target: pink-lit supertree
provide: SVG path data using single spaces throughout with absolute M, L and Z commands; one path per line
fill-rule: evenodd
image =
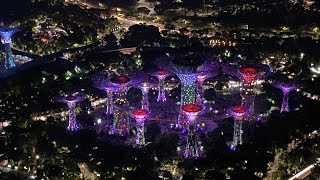
M 283 93 L 283 99 L 280 112 L 289 112 L 289 93 L 293 90 L 298 88 L 298 84 L 293 80 L 289 79 L 280 79 L 273 81 L 272 84 L 273 85 L 277 88 L 281 89 Z
M 58 101 L 63 102 L 67 104 L 69 109 L 68 111 L 69 119 L 69 124 L 67 129 L 70 131 L 75 131 L 79 128 L 78 127 L 76 120 L 76 108 L 75 110 L 76 103 L 81 101 L 85 99 L 85 97 L 86 97 L 84 93 L 80 93 L 78 92 L 70 95 L 64 96 L 58 98 Z
M 137 124 L 136 128 L 137 130 L 137 134 L 136 145 L 140 147 L 145 145 L 145 141 L 144 130 L 145 129 L 144 125 L 144 121 L 145 121 L 148 114 L 148 112 L 147 110 L 138 108 L 139 109 L 135 109 L 132 113 Z
M 217 75 L 218 75 L 218 71 L 214 71 L 210 72 L 203 72 L 198 75 L 196 80 L 197 82 L 197 88 L 196 103 L 202 106 L 204 103 L 204 93 L 203 84 L 206 79 L 213 77 Z
M 154 72 L 151 74 L 158 78 L 159 82 L 158 87 L 158 96 L 157 101 L 160 102 L 165 102 L 166 100 L 165 83 L 165 78 L 169 76 L 170 75 L 169 72 L 168 72 L 164 70 L 158 70 Z
M 186 144 L 180 147 L 178 147 L 178 152 L 181 153 L 182 157 L 185 158 L 196 158 L 196 159 L 204 155 L 204 150 L 202 145 L 201 147 L 201 141 L 199 141 L 199 137 L 197 135 L 197 130 L 196 119 L 201 111 L 202 110 L 202 106 L 195 104 L 187 104 L 183 106 L 182 105 L 182 110 L 186 116 L 188 120 L 188 124 Z
M 116 92 L 119 96 L 114 103 L 118 105 L 119 107 L 124 106 L 128 106 L 128 102 L 125 97 L 130 86 L 131 80 L 130 78 L 124 75 L 119 75 L 121 76 L 117 76 L 110 78 L 110 82 L 115 88 Z M 129 132 L 130 124 L 129 117 L 127 113 L 125 112 L 120 108 L 115 108 L 113 116 L 113 122 L 110 128 L 110 133 L 113 134 L 118 134 L 122 136 L 123 136 Z
M 224 72 L 232 76 L 237 77 L 242 81 L 242 85 L 240 89 L 240 94 L 242 98 L 241 102 L 241 106 L 242 106 L 247 110 L 246 117 L 246 118 L 250 118 L 254 113 L 254 106 L 255 92 L 254 85 L 257 79 L 261 79 L 266 77 L 270 75 L 271 74 L 270 67 L 267 65 L 263 64 L 258 61 L 246 61 L 242 62 L 243 61 L 231 64 L 224 64 L 222 67 L 223 72 Z
M 235 149 L 237 145 L 241 145 L 243 142 L 242 133 L 243 135 L 242 125 L 243 117 L 246 111 L 245 110 L 242 106 L 238 106 L 230 108 L 230 112 L 234 118 L 234 125 L 233 140 L 230 148 L 232 149 L 230 150 L 235 150 Z
M 149 91 L 150 89 L 155 87 L 158 83 L 156 82 L 155 78 L 153 78 L 147 73 L 141 72 L 139 72 L 133 75 L 133 81 L 132 86 L 133 86 L 140 89 L 142 91 L 142 95 L 141 108 L 149 112 Z

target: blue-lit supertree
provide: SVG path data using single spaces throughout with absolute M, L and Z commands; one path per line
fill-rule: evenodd
M 283 98 L 280 112 L 289 112 L 289 93 L 293 90 L 299 88 L 299 87 L 298 83 L 294 80 L 290 79 L 280 78 L 278 79 L 273 81 L 272 84 L 274 86 L 277 88 L 281 89 L 283 93 Z
M 205 74 L 216 73 L 219 67 L 218 58 L 213 56 L 206 55 L 194 53 L 189 53 L 185 54 L 177 54 L 158 58 L 156 61 L 157 66 L 169 72 L 171 72 L 178 76 L 179 80 L 180 78 L 181 86 L 180 109 L 185 105 L 188 104 L 196 103 L 197 93 L 197 86 L 196 82 L 199 75 Z M 183 120 L 186 119 L 183 114 L 183 111 L 180 111 L 177 124 L 176 124 L 175 128 L 183 128 Z
M 71 94 L 70 95 L 62 96 L 58 98 L 58 101 L 63 102 L 67 104 L 69 109 L 68 111 L 69 119 L 69 124 L 67 129 L 70 131 L 75 131 L 79 128 L 76 121 L 76 111 L 75 106 L 76 108 L 76 103 L 81 101 L 85 99 L 86 97 L 87 96 L 83 93 L 79 92 Z
M 247 116 L 244 118 L 249 118 L 253 117 L 254 113 L 254 101 L 256 94 L 254 85 L 257 79 L 262 79 L 269 76 L 271 74 L 270 67 L 267 65 L 263 64 L 258 61 L 242 61 L 238 62 L 225 64 L 222 67 L 223 72 L 232 76 L 237 77 L 242 81 L 242 85 L 240 88 L 240 94 L 242 98 L 241 102 L 241 106 L 243 106 L 247 111 L 245 116 Z
M 0 28 L 1 41 L 5 46 L 5 64 L 4 64 L 6 69 L 8 69 L 16 66 L 14 62 L 13 55 L 12 57 L 11 42 L 11 37 L 20 29 L 18 28 L 7 28 L 1 27 L 3 28 Z

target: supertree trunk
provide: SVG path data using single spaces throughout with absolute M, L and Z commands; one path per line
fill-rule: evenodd
M 283 99 L 281 108 L 281 112 L 289 112 L 289 92 L 283 91 Z
M 197 87 L 197 103 L 198 105 L 202 105 L 204 104 L 203 100 L 204 102 L 204 95 L 203 82 L 199 81 L 198 80 Z
M 165 85 L 165 79 L 159 79 L 159 89 L 157 101 L 160 102 L 165 102 L 166 100 Z
M 235 149 L 236 146 L 240 144 L 241 146 L 242 142 L 242 120 L 239 120 L 235 119 L 234 122 L 234 127 L 233 140 L 231 148 L 234 149 Z
M 13 55 L 12 57 L 11 43 L 5 43 L 5 68 L 8 69 L 16 66 L 14 62 Z
M 148 94 L 149 91 L 142 91 L 142 109 L 147 110 L 145 111 L 149 111 L 149 107 Z
M 69 117 L 69 121 L 68 130 L 72 131 L 76 131 L 78 128 L 76 120 L 76 116 L 75 107 L 76 103 L 72 102 L 70 102 L 68 103 L 69 113 L 68 111 Z
M 137 124 L 137 134 L 136 145 L 140 146 L 144 146 L 145 144 L 144 128 L 144 122 L 140 122 L 138 123 Z
M 107 101 L 106 114 L 110 115 L 114 113 L 114 105 L 113 94 L 112 90 L 107 90 Z

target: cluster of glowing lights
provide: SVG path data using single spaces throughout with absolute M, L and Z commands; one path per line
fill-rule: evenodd
M 320 66 L 318 67 L 311 67 L 310 70 L 315 73 L 320 74 Z
M 245 81 L 245 82 L 250 83 L 255 79 L 258 73 L 258 72 L 255 68 L 251 67 L 243 67 L 245 68 L 241 68 L 240 71 L 241 74 Z

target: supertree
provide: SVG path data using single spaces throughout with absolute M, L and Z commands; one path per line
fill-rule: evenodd
M 240 94 L 242 98 L 241 102 L 241 106 L 243 106 L 249 112 L 245 114 L 247 118 L 251 117 L 254 113 L 254 100 L 256 95 L 255 90 L 254 84 L 257 79 L 260 79 L 268 77 L 271 73 L 270 68 L 268 65 L 263 64 L 258 61 L 242 61 L 237 63 L 229 64 L 224 64 L 222 67 L 223 72 L 232 76 L 237 77 L 242 81 L 242 86 L 240 89 Z
M 132 86 L 138 88 L 142 91 L 142 95 L 141 108 L 149 112 L 149 90 L 157 85 L 157 83 L 154 78 L 151 77 L 147 74 L 149 73 L 142 72 L 138 72 L 134 74 L 132 80 L 133 78 Z
M 188 123 L 187 136 L 186 144 L 183 146 L 178 148 L 178 152 L 180 152 L 183 158 L 198 158 L 204 154 L 204 151 L 198 136 L 197 134 L 197 130 L 196 119 L 200 112 L 201 112 L 202 108 L 200 105 L 194 104 L 187 104 L 183 106 L 182 105 L 182 110 L 188 119 Z
M 114 93 L 117 89 L 116 86 L 115 86 L 109 81 L 107 73 L 106 74 L 105 70 L 94 75 L 92 79 L 93 81 L 93 85 L 97 88 L 103 90 L 107 93 L 106 111 L 107 116 L 108 115 L 110 115 L 114 113 L 114 102 L 113 91 Z
M 298 83 L 293 80 L 289 79 L 280 79 L 273 81 L 271 84 L 277 88 L 281 89 L 283 93 L 283 98 L 280 112 L 289 112 L 289 93 L 293 90 L 299 88 Z
M 165 102 L 166 100 L 165 83 L 165 78 L 169 76 L 170 75 L 169 72 L 168 72 L 164 70 L 158 70 L 154 72 L 153 71 L 152 75 L 158 78 L 159 82 L 158 87 L 158 96 L 157 101 L 160 102 Z
M 198 75 L 196 81 L 197 79 L 197 88 L 196 103 L 202 106 L 204 104 L 203 100 L 204 102 L 204 93 L 203 84 L 206 79 L 213 77 L 217 75 L 218 75 L 218 71 L 212 72 L 205 72 L 201 73 Z
M 137 124 L 137 134 L 136 145 L 140 147 L 145 145 L 145 140 L 144 131 L 145 127 L 144 126 L 144 122 L 146 118 L 147 114 L 148 116 L 148 112 L 147 110 L 138 108 L 139 109 L 135 109 L 132 113 Z
M 62 96 L 58 98 L 58 101 L 63 102 L 67 104 L 69 109 L 68 111 L 69 117 L 69 124 L 67 129 L 70 131 L 75 131 L 79 128 L 78 127 L 76 120 L 76 111 L 75 109 L 76 103 L 81 101 L 85 99 L 86 97 L 87 96 L 83 93 L 78 92 L 73 94 L 65 96 Z
M 215 74 L 219 67 L 218 58 L 211 56 L 204 55 L 196 53 L 190 53 L 186 54 L 179 54 L 163 57 L 158 58 L 156 61 L 156 65 L 160 68 L 160 67 L 164 69 L 169 72 L 176 74 L 180 80 L 181 84 L 181 88 L 180 107 L 182 108 L 183 105 L 192 103 L 196 103 L 196 86 L 197 88 L 196 81 L 198 76 L 202 74 L 208 74 L 214 72 Z M 182 128 L 182 122 L 184 118 L 181 110 L 180 111 L 177 124 L 174 128 Z
M 15 28 L 1 27 L 0 30 L 0 34 L 2 38 L 1 41 L 5 46 L 5 64 L 4 64 L 6 69 L 8 69 L 16 66 L 14 62 L 13 55 L 12 57 L 11 42 L 11 38 L 19 29 L 20 28 Z
M 122 75 L 118 76 L 115 76 L 110 78 L 110 82 L 115 88 L 116 92 L 119 96 L 116 100 L 114 104 L 118 104 L 116 105 L 120 107 L 119 108 L 115 108 L 115 111 L 113 115 L 113 122 L 110 128 L 110 133 L 113 134 L 118 134 L 122 136 L 123 136 L 128 133 L 130 127 L 130 123 L 128 114 L 124 111 L 122 107 L 126 108 L 127 105 L 128 107 L 128 102 L 126 98 L 125 97 L 130 86 L 131 80 L 128 76 Z
M 245 109 L 241 106 L 235 106 L 237 107 L 232 107 L 230 110 L 230 112 L 234 118 L 234 125 L 233 140 L 230 148 L 232 149 L 230 150 L 235 150 L 236 146 L 240 144 L 241 145 L 243 141 L 242 136 L 243 132 L 242 127 L 243 116 L 245 113 Z

